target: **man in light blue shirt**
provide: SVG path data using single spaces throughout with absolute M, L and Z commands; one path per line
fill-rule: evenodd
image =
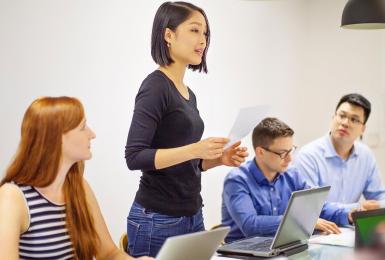
M 230 234 L 225 238 L 226 242 L 230 242 L 243 238 L 253 236 L 273 236 L 277 229 L 280 223 L 292 192 L 308 188 L 309 186 L 295 168 L 289 167 L 292 157 L 292 152 L 296 149 L 293 145 L 293 137 L 294 131 L 283 122 L 275 118 L 264 118 L 255 128 L 252 136 L 255 153 L 255 159 L 248 161 L 243 165 L 230 171 L 226 177 L 224 183 L 224 188 L 222 196 L 222 225 L 231 226 Z M 326 203 L 321 214 L 322 219 L 317 220 L 316 229 L 330 233 L 338 233 L 340 232 L 335 223 L 341 225 L 345 225 L 349 224 L 349 210 L 341 209 Z
M 331 129 L 329 134 L 304 146 L 296 157 L 294 163 L 302 175 L 306 177 L 307 182 L 312 186 L 321 186 L 330 185 L 331 187 L 327 201 L 332 203 L 342 208 L 352 209 L 357 208 L 370 209 L 374 209 L 385 206 L 385 190 L 382 184 L 377 164 L 374 156 L 368 147 L 356 139 L 363 135 L 371 110 L 371 104 L 366 98 L 359 94 L 349 94 L 342 97 L 338 103 L 336 109 L 332 122 Z M 360 204 L 359 201 L 362 194 L 366 200 Z

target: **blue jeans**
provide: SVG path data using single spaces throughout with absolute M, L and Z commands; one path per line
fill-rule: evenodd
M 201 231 L 205 229 L 204 227 L 202 211 L 201 209 L 194 215 L 190 217 L 176 217 L 157 213 L 146 209 L 136 202 L 134 202 L 131 208 L 127 221 L 128 247 L 128 251 L 133 257 L 146 256 L 150 256 L 155 257 L 165 241 L 168 237 L 190 233 Z

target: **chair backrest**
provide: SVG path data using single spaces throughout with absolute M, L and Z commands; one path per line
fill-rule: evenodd
M 217 224 L 213 226 L 209 229 L 212 230 L 219 228 L 224 226 L 221 224 Z
M 120 250 L 124 251 L 124 252 L 128 253 L 127 250 L 128 242 L 128 238 L 127 233 L 123 233 L 120 238 L 119 245 Z

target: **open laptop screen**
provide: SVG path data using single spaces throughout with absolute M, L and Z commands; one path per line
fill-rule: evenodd
M 272 248 L 276 248 L 291 244 L 295 242 L 308 240 L 314 230 L 317 219 L 318 219 L 331 186 L 327 186 L 323 187 L 293 192 L 282 221 L 276 234 Z
M 197 232 L 188 234 L 171 237 L 168 238 L 164 244 L 156 257 L 156 260 L 209 260 L 212 256 L 231 228 L 227 227 L 221 227 L 213 230 Z
M 376 210 L 371 210 L 367 211 L 355 212 L 352 215 L 356 228 L 356 238 L 355 242 L 357 247 L 367 247 L 374 246 L 378 243 L 381 236 L 385 236 L 385 209 L 378 209 Z
M 303 190 L 293 192 L 290 199 L 282 220 L 274 239 L 265 237 L 253 237 L 233 242 L 220 247 L 217 252 L 222 254 L 239 255 L 248 255 L 270 257 L 283 253 L 288 255 L 300 252 L 307 248 L 307 241 L 312 233 L 316 224 L 318 218 L 327 197 L 330 186 L 326 186 L 326 187 Z

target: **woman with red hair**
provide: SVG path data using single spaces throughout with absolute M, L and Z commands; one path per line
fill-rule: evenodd
M 35 100 L 26 111 L 22 122 L 21 139 L 17 152 L 4 177 L 0 184 L 0 259 L 75 259 L 86 260 L 95 258 L 102 259 L 133 259 L 116 247 L 110 235 L 93 192 L 87 182 L 83 177 L 84 169 L 83 161 L 91 158 L 90 143 L 95 137 L 94 132 L 87 126 L 83 107 L 79 99 L 68 97 L 44 97 Z

